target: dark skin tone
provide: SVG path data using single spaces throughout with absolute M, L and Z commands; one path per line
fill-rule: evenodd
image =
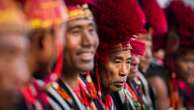
M 56 59 L 56 52 L 57 54 L 56 45 L 57 47 L 56 41 L 58 37 L 61 37 L 61 35 L 64 35 L 65 28 L 65 24 L 63 24 L 58 26 L 46 29 L 42 29 L 32 30 L 30 34 L 30 40 L 31 42 L 29 56 L 28 60 L 31 73 L 33 73 L 34 77 L 40 79 L 44 78 L 48 73 L 48 71 L 51 67 L 52 62 Z
M 138 68 L 139 62 L 139 55 L 132 55 L 132 58 L 130 71 L 131 75 L 130 73 L 128 76 L 129 79 L 133 79 L 136 75 L 137 72 L 139 72 Z
M 13 33 L 9 32 L 11 33 L 1 33 L 0 40 L 0 84 L 1 88 L 0 93 L 0 109 L 3 110 L 12 110 L 16 109 L 16 105 L 20 99 L 21 96 L 19 94 L 19 89 L 28 83 L 30 76 L 29 70 L 27 66 L 26 57 L 27 59 L 28 42 L 27 38 L 24 34 L 18 33 Z
M 53 58 L 55 55 L 55 36 L 54 38 L 53 33 L 49 32 L 49 30 L 45 30 L 44 29 L 40 30 L 35 30 L 35 31 L 31 33 L 31 43 L 29 57 L 29 65 L 32 73 L 44 73 L 45 70 L 46 72 L 49 68 Z M 33 74 L 36 75 L 38 74 Z
M 176 64 L 178 72 L 177 70 L 177 72 L 183 80 L 188 81 L 186 82 L 190 82 L 193 77 L 194 69 L 194 51 L 192 48 L 189 52 L 189 49 L 184 55 L 180 55 L 176 60 Z
M 102 87 L 102 91 L 104 92 L 115 91 L 113 92 L 118 91 L 124 87 L 124 83 L 126 82 L 128 74 L 130 74 L 131 56 L 131 50 L 122 50 L 112 53 L 110 53 L 110 55 L 107 59 L 103 64 L 104 65 L 104 69 L 99 73 L 101 73 L 100 76 Z
M 168 93 L 167 88 L 164 81 L 160 77 L 156 76 L 152 77 L 151 76 L 148 80 L 148 81 L 153 89 L 155 90 L 154 93 L 155 96 L 157 100 L 156 101 L 156 109 L 159 110 L 164 110 L 168 109 L 169 105 Z M 144 42 L 146 46 L 145 54 L 144 55 L 140 57 L 140 62 L 139 67 L 142 72 L 147 72 L 147 71 L 150 66 L 152 55 L 151 51 L 152 47 L 152 42 L 149 38 L 148 40 L 148 36 L 151 36 L 152 34 L 152 30 L 149 30 L 147 34 L 141 34 L 137 37 L 140 37 L 140 40 Z
M 146 72 L 148 69 L 150 65 L 152 56 L 152 51 L 151 53 L 152 45 L 152 40 L 150 38 L 152 35 L 152 29 L 148 29 L 150 30 L 146 33 L 142 33 L 138 34 L 138 39 L 143 42 L 145 43 L 145 51 L 144 55 L 140 56 L 140 60 L 139 67 L 142 72 Z
M 67 83 L 74 89 L 77 84 L 78 78 L 80 73 L 92 70 L 94 65 L 94 56 L 99 43 L 98 37 L 96 31 L 96 27 L 94 21 L 91 19 L 75 19 L 77 20 L 72 20 L 67 22 L 67 31 L 65 35 L 66 37 L 66 42 L 64 50 L 64 56 L 63 75 L 62 79 Z

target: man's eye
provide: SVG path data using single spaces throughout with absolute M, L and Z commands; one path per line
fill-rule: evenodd
M 128 60 L 127 63 L 130 64 L 131 64 L 131 60 Z
M 71 30 L 71 33 L 74 34 L 80 34 L 81 32 L 81 30 L 79 29 L 75 29 Z
M 94 27 L 90 27 L 88 30 L 90 31 L 88 32 L 92 32 L 90 33 L 95 32 L 95 28 Z
M 71 32 L 74 34 L 79 34 L 81 32 L 78 30 L 76 30 Z
M 121 61 L 119 60 L 113 60 L 113 63 L 121 63 Z

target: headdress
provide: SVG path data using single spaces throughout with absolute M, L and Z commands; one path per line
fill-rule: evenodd
M 68 20 L 80 19 L 81 18 L 93 19 L 93 15 L 91 11 L 92 10 L 90 10 L 88 5 L 92 3 L 94 1 L 90 0 L 64 0 L 68 8 Z
M 23 3 L 24 12 L 26 15 L 26 17 L 31 27 L 36 29 L 37 28 L 49 28 L 55 25 L 58 25 L 64 23 L 67 19 L 67 15 L 64 10 L 65 10 L 65 5 L 64 5 L 62 0 L 25 0 Z
M 17 32 L 24 33 L 28 31 L 28 28 L 27 23 L 25 19 L 24 15 L 20 9 L 19 11 L 19 9 L 14 1 L 10 0 L 0 0 L 0 17 L 1 15 L 0 20 L 0 32 Z

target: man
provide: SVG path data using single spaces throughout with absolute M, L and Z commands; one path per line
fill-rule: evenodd
M 96 31 L 96 27 L 93 16 L 85 0 L 74 0 L 76 1 L 69 0 L 65 0 L 65 2 L 68 8 L 68 12 L 67 31 L 65 34 L 66 38 L 65 39 L 66 41 L 65 46 L 63 52 L 63 58 L 64 56 L 63 64 L 62 75 L 59 80 L 54 83 L 48 88 L 48 92 L 50 96 L 56 103 L 62 107 L 62 109 L 68 110 L 71 109 L 78 110 L 82 110 L 89 109 L 94 110 L 97 108 L 94 104 L 92 95 L 90 94 L 89 93 L 84 82 L 83 81 L 80 77 L 80 75 L 93 69 L 94 65 L 94 58 L 99 42 L 98 37 Z
M 145 50 L 144 47 L 145 49 L 145 45 L 144 43 L 137 40 L 135 43 L 139 46 L 138 47 L 142 49 L 136 49 L 136 54 L 133 54 L 132 57 L 131 66 L 130 70 L 131 74 L 129 76 L 128 74 L 128 79 L 127 81 L 129 85 L 134 92 L 136 97 L 138 97 L 140 98 L 136 100 L 138 104 L 139 103 L 144 103 L 145 108 L 149 108 L 149 110 L 150 110 L 154 109 L 152 107 L 152 103 L 150 98 L 148 82 L 147 81 L 143 75 L 142 72 L 141 74 L 138 68 L 140 60 L 140 56 L 142 56 L 143 55 Z
M 55 59 L 56 61 L 57 53 L 61 53 L 58 51 L 59 45 L 58 41 L 59 39 L 63 42 L 64 37 L 64 33 L 66 29 L 65 26 L 67 19 L 67 14 L 65 4 L 64 6 L 63 1 L 59 0 L 51 1 L 53 0 L 46 0 L 48 1 L 43 0 L 39 0 L 33 1 L 34 0 L 29 0 L 23 3 L 24 9 L 25 14 L 28 20 L 28 22 L 32 28 L 29 34 L 30 38 L 31 46 L 30 45 L 29 62 L 30 68 L 34 76 L 39 79 L 43 79 L 47 75 L 52 63 L 54 63 Z M 36 4 L 36 7 L 35 5 L 31 4 Z
M 144 32 L 144 28 L 143 21 L 141 17 L 141 13 L 138 6 L 137 2 L 134 0 L 128 0 L 116 1 L 112 0 L 102 1 L 98 0 L 93 6 L 94 15 L 95 15 L 99 33 L 100 43 L 96 56 L 97 62 L 95 69 L 95 74 L 93 77 L 95 80 L 96 87 L 98 87 L 98 92 L 104 104 L 104 109 L 109 110 L 121 109 L 122 110 L 135 109 L 131 103 L 134 103 L 131 94 L 134 91 L 128 91 L 126 82 L 127 76 L 131 74 L 130 70 L 131 62 L 131 57 L 133 53 L 137 48 L 134 44 L 134 40 L 133 36 L 139 33 Z
M 190 110 L 194 109 L 194 97 L 193 95 L 194 85 L 192 81 L 194 69 L 194 48 L 193 46 L 194 42 L 193 37 L 194 33 L 193 32 L 194 28 L 192 24 L 192 20 L 194 17 L 194 13 L 193 8 L 190 4 L 189 6 L 186 1 L 172 1 L 168 7 L 167 8 L 167 12 L 170 29 L 168 38 L 173 38 L 172 33 L 171 35 L 172 31 L 176 36 L 178 43 L 174 42 L 173 46 L 171 45 L 167 45 L 167 47 L 171 47 L 170 49 L 175 51 L 171 51 L 171 54 L 168 54 L 168 58 L 166 63 L 168 63 L 167 67 L 170 72 L 170 81 L 169 85 L 171 85 L 170 91 L 171 107 L 174 109 L 185 109 Z M 181 22 L 184 21 L 186 22 Z
M 31 28 L 29 35 L 31 45 L 30 46 L 30 51 L 28 55 L 28 62 L 30 70 L 30 71 L 32 75 L 31 81 L 27 87 L 22 90 L 22 92 L 25 98 L 27 105 L 32 108 L 39 109 L 56 109 L 52 107 L 50 107 L 54 105 L 48 103 L 48 98 L 46 94 L 46 90 L 45 90 L 48 83 L 55 79 L 52 79 L 53 74 L 56 75 L 56 73 L 52 73 L 52 69 L 51 67 L 52 63 L 56 60 L 58 48 L 59 48 L 57 42 L 59 39 L 64 38 L 64 31 L 66 30 L 65 26 L 67 19 L 67 15 L 63 1 L 59 0 L 28 0 L 26 1 L 21 2 L 21 6 L 23 6 L 24 12 Z
M 0 22 L 0 74 L 0 87 L 1 85 L 0 92 L 0 109 L 3 110 L 14 110 L 18 109 L 17 107 L 21 100 L 21 94 L 19 94 L 19 89 L 20 89 L 25 85 L 28 83 L 30 75 L 26 60 L 27 60 L 28 41 L 27 36 L 28 30 L 27 23 L 22 12 L 18 8 L 14 2 L 10 0 L 0 0 L 0 17 L 1 15 Z
M 152 98 L 153 104 L 157 110 L 164 110 L 168 109 L 169 105 L 168 92 L 168 87 L 166 83 L 167 77 L 168 76 L 166 71 L 164 67 L 160 65 L 155 62 L 153 64 L 152 59 L 153 59 L 152 50 L 155 50 L 155 47 L 158 45 L 154 45 L 156 40 L 154 39 L 161 39 L 159 44 L 163 46 L 166 45 L 161 43 L 164 38 L 165 33 L 166 33 L 168 28 L 166 18 L 164 11 L 159 5 L 157 2 L 157 0 L 139 0 L 139 3 L 142 8 L 143 12 L 144 11 L 146 18 L 146 24 L 145 26 L 148 31 L 148 33 L 139 35 L 139 39 L 145 42 L 146 46 L 145 54 L 144 55 L 140 57 L 140 62 L 139 67 L 140 71 L 147 79 L 154 94 Z

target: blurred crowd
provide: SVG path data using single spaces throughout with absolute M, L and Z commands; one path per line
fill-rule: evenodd
M 0 110 L 194 110 L 194 4 L 194 0 L 172 0 L 166 4 L 165 8 L 160 6 L 156 0 L 0 0 Z

